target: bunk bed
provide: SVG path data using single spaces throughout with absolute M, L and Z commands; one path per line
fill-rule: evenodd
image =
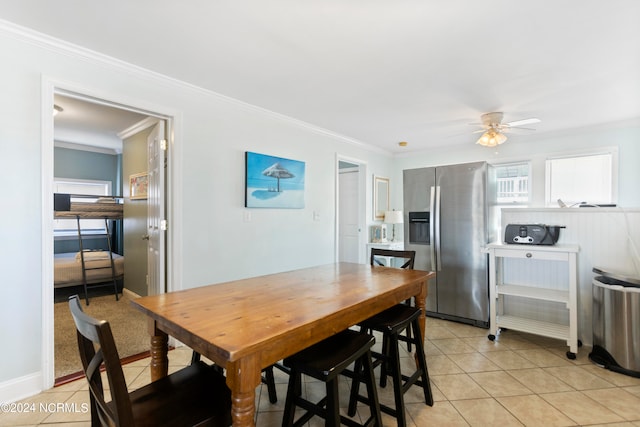
M 76 219 L 79 252 L 63 253 L 54 254 L 54 288 L 83 285 L 86 303 L 89 306 L 88 287 L 113 286 L 115 297 L 118 301 L 118 281 L 124 278 L 124 257 L 114 252 L 112 246 L 112 227 L 113 221 L 123 220 L 123 205 L 121 197 L 109 197 L 54 193 L 54 219 Z M 86 219 L 104 219 L 104 232 L 85 234 L 82 229 L 82 222 Z M 105 248 L 98 250 L 84 248 L 84 241 L 88 238 L 99 238 L 104 239 Z

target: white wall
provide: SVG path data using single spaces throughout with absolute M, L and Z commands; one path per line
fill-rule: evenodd
M 180 186 L 171 189 L 177 201 L 169 227 L 178 232 L 171 249 L 180 274 L 174 278 L 183 288 L 330 262 L 335 259 L 335 153 L 367 162 L 367 218 L 371 218 L 371 184 L 373 175 L 390 177 L 391 208 L 402 207 L 402 169 L 492 158 L 491 151 L 472 145 L 394 159 L 314 128 L 136 68 L 14 27 L 0 20 L 0 54 L 12 64 L 0 69 L 0 140 L 3 157 L 0 183 L 2 194 L 2 220 L 0 236 L 4 248 L 0 262 L 3 279 L 0 288 L 0 338 L 4 348 L 0 370 L 0 401 L 9 401 L 38 391 L 47 381 L 43 374 L 43 318 L 48 301 L 43 302 L 43 275 L 51 268 L 52 261 L 41 256 L 50 236 L 43 235 L 43 201 L 51 198 L 45 191 L 52 154 L 52 141 L 42 141 L 43 125 L 51 126 L 50 105 L 43 105 L 43 89 L 53 79 L 65 86 L 86 88 L 86 92 L 129 105 L 148 107 L 150 111 L 173 112 L 176 117 L 174 172 L 179 175 Z M 251 222 L 243 222 L 244 151 L 253 151 L 305 161 L 307 166 L 306 207 L 300 210 L 251 210 Z M 635 187 L 640 180 L 638 137 L 640 129 L 636 126 L 630 129 L 529 142 L 526 148 L 508 142 L 502 150 L 506 158 L 526 158 L 537 152 L 556 151 L 559 143 L 576 149 L 586 145 L 618 145 L 620 149 L 620 205 L 640 207 L 640 194 Z M 313 212 L 319 213 L 319 221 L 313 221 Z
M 172 149 L 172 169 L 181 185 L 171 189 L 176 204 L 168 224 L 175 236 L 170 249 L 178 269 L 175 287 L 193 287 L 227 280 L 333 262 L 335 243 L 336 153 L 366 161 L 367 173 L 388 176 L 391 172 L 392 158 L 303 123 L 219 96 L 74 47 L 26 32 L 16 32 L 14 27 L 0 20 L 0 53 L 11 60 L 11 67 L 1 67 L 0 140 L 3 148 L 2 189 L 2 221 L 0 232 L 4 248 L 0 262 L 3 278 L 0 288 L 0 337 L 4 349 L 0 369 L 0 401 L 10 401 L 39 391 L 49 380 L 43 376 L 43 338 L 48 332 L 42 326 L 49 301 L 43 301 L 43 279 L 53 262 L 45 257 L 49 236 L 43 235 L 43 207 L 51 195 L 45 193 L 53 150 L 51 141 L 42 142 L 43 127 L 52 126 L 51 104 L 43 107 L 43 93 L 50 91 L 49 82 L 53 80 L 64 87 L 85 88 L 87 93 L 157 112 L 170 112 L 176 116 L 175 145 Z M 253 151 L 306 162 L 306 207 L 301 210 L 251 209 L 251 222 L 244 222 L 244 151 Z M 313 212 L 319 213 L 319 220 L 313 220 Z M 371 209 L 368 195 L 367 209 Z
M 528 160 L 532 162 L 533 196 L 532 207 L 544 207 L 544 192 L 545 162 L 546 158 L 564 154 L 576 153 L 607 147 L 617 147 L 619 156 L 618 191 L 618 205 L 624 207 L 640 207 L 640 191 L 636 188 L 640 178 L 640 118 L 626 122 L 613 124 L 606 127 L 595 127 L 591 129 L 579 129 L 570 133 L 529 135 L 522 137 L 514 136 L 496 149 L 488 148 L 476 145 L 470 135 L 468 145 L 456 145 L 449 148 L 396 157 L 394 179 L 401 182 L 403 169 L 480 161 L 487 161 L 491 163 L 502 163 Z M 395 202 L 401 204 L 401 193 L 400 200 Z
M 548 208 L 546 209 L 507 209 L 503 211 L 502 218 L 503 227 L 509 223 L 540 223 L 565 226 L 560 232 L 558 244 L 576 244 L 580 247 L 577 255 L 578 273 L 578 337 L 587 346 L 592 346 L 592 280 L 596 275 L 592 270 L 597 267 L 607 271 L 623 273 L 640 278 L 640 209 L 606 208 Z M 522 303 L 522 310 L 533 309 L 536 313 L 534 317 L 538 320 L 546 320 L 554 322 L 562 322 L 554 317 L 558 314 L 549 303 L 528 300 Z M 517 283 L 532 283 L 541 284 L 545 283 L 544 276 L 554 269 L 549 267 L 546 271 L 531 272 L 532 277 L 516 277 Z M 562 307 L 560 313 L 567 313 Z

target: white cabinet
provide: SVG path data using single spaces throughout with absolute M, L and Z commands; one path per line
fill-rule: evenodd
M 489 255 L 490 332 L 489 339 L 494 340 L 499 328 L 511 329 L 566 340 L 569 350 L 566 357 L 575 359 L 579 344 L 577 336 L 577 253 L 580 248 L 576 245 L 529 246 L 497 243 L 487 245 L 486 251 Z M 562 303 L 568 312 L 568 324 L 543 320 L 536 320 L 516 314 L 510 310 L 505 310 L 508 303 L 505 297 L 512 301 L 524 298 Z M 519 263 L 526 272 L 524 279 L 506 279 L 505 270 L 509 262 Z M 546 270 L 561 271 L 561 283 L 556 282 L 552 284 L 544 280 Z M 548 262 L 561 263 L 560 269 Z

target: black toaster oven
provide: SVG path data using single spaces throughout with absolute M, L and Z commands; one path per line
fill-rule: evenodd
M 550 225 L 542 224 L 509 224 L 506 226 L 505 233 L 504 242 L 510 244 L 550 245 L 554 245 L 558 240 L 561 228 L 565 228 L 565 226 Z

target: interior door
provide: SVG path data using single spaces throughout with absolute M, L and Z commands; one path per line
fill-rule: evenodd
M 149 295 L 165 293 L 165 240 L 166 236 L 165 203 L 165 174 L 166 156 L 165 121 L 160 120 L 155 126 L 147 138 L 148 153 L 148 193 L 147 204 L 148 210 L 147 223 L 148 245 L 148 285 Z
M 347 170 L 340 171 L 339 176 L 339 262 L 359 263 L 359 245 L 360 237 L 359 216 L 359 199 L 358 195 L 359 181 L 359 168 L 355 167 Z

